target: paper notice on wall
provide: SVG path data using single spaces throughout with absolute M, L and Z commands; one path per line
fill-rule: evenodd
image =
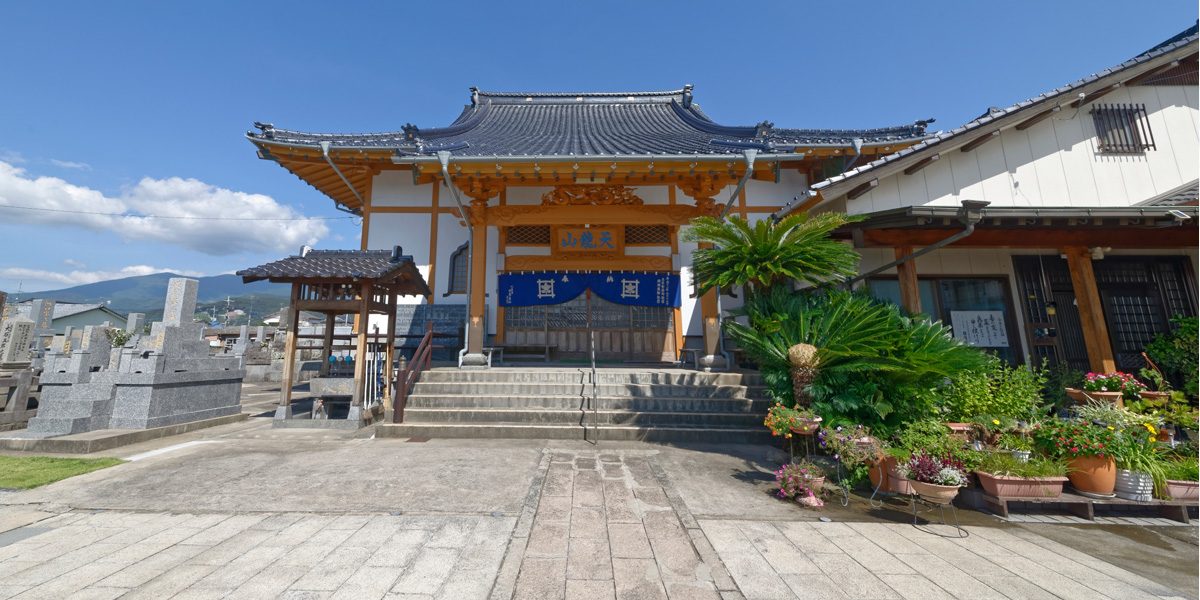
M 974 346 L 988 348 L 1009 347 L 1003 311 L 950 311 L 951 323 L 953 336 Z

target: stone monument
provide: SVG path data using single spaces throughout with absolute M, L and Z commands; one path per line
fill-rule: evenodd
M 204 324 L 193 324 L 198 281 L 173 277 L 169 283 L 163 322 L 152 323 L 150 336 L 140 336 L 122 348 L 112 349 L 102 328 L 85 327 L 80 344 L 68 354 L 53 352 L 48 354 L 42 379 L 43 391 L 38 416 L 30 421 L 26 437 L 51 437 L 101 429 L 149 429 L 240 413 L 240 391 L 244 374 L 239 357 L 209 355 L 208 342 L 203 339 Z
M 36 408 L 29 408 L 29 399 L 38 400 L 37 384 L 38 380 L 31 367 L 31 355 L 30 350 L 35 324 L 32 320 L 22 316 L 0 320 L 0 431 L 20 426 L 31 419 L 36 413 Z

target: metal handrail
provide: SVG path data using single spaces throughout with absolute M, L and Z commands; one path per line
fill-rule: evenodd
M 432 339 L 434 335 L 432 322 L 428 322 L 426 333 L 414 354 L 412 360 L 407 362 L 404 369 L 398 371 L 394 387 L 396 391 L 393 422 L 398 424 L 403 422 L 403 415 L 408 395 L 417 378 L 422 371 L 431 368 Z
M 591 357 L 591 371 L 592 397 L 591 401 L 593 414 L 593 441 L 598 442 L 596 435 L 598 431 L 597 383 L 597 376 L 595 350 L 594 331 L 589 329 Z

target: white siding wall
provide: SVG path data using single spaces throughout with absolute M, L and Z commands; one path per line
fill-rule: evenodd
M 1157 149 L 1131 155 L 1103 155 L 1098 152 L 1098 141 L 1088 104 L 1077 111 L 1065 106 L 1059 113 L 1021 132 L 1012 127 L 1003 131 L 999 139 L 991 141 L 966 154 L 956 149 L 943 152 L 940 160 L 910 176 L 901 173 L 881 179 L 877 188 L 847 203 L 847 210 L 856 214 L 916 205 L 958 206 L 962 200 L 985 200 L 993 206 L 1026 207 L 1075 206 L 1131 206 L 1200 178 L 1200 139 L 1196 89 L 1182 86 L 1139 86 L 1119 89 L 1098 100 L 1099 104 L 1144 104 Z

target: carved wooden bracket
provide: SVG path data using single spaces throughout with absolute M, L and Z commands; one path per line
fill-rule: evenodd
M 542 205 L 642 205 L 643 201 L 635 195 L 632 190 L 619 185 L 561 185 L 542 195 Z
M 729 182 L 718 180 L 706 174 L 685 182 L 681 181 L 678 186 L 683 193 L 695 199 L 695 204 L 699 212 L 704 215 L 715 217 L 723 212 L 725 205 L 721 203 L 716 203 L 713 199 Z

